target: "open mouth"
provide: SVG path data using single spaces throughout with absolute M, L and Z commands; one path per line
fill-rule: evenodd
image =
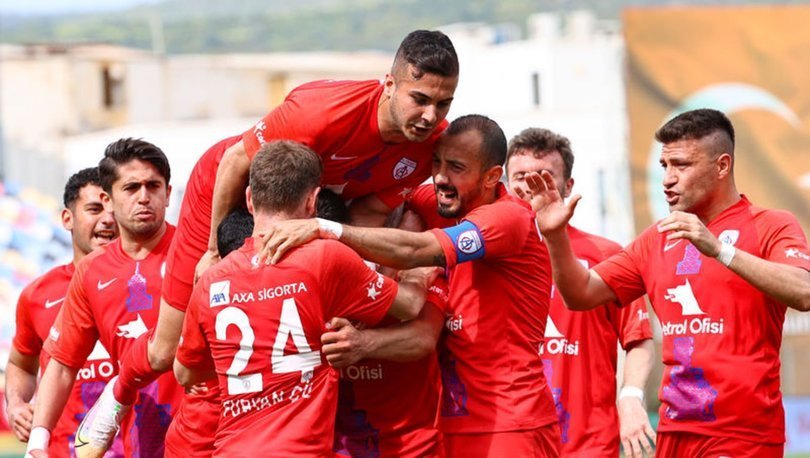
M 438 188 L 436 193 L 437 197 L 438 203 L 444 205 L 449 205 L 455 202 L 457 198 L 457 191 L 445 188 Z
M 103 230 L 101 231 L 97 231 L 93 233 L 93 237 L 99 241 L 103 243 L 108 243 L 114 240 L 116 236 L 115 232 L 111 230 Z

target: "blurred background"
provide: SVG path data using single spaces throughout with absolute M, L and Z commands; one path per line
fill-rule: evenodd
M 625 244 L 650 223 L 666 214 L 654 130 L 674 114 L 699 107 L 714 107 L 728 113 L 737 130 L 737 186 L 758 205 L 791 210 L 810 233 L 810 49 L 810 4 L 792 2 L 678 1 L 561 0 L 527 2 L 523 0 L 229 0 L 0 0 L 0 371 L 4 367 L 14 329 L 14 311 L 19 291 L 32 279 L 71 256 L 69 235 L 57 220 L 65 179 L 80 168 L 97 164 L 107 143 L 122 137 L 141 137 L 162 147 L 172 161 L 174 189 L 169 217 L 175 223 L 187 176 L 200 154 L 219 139 L 246 131 L 298 84 L 315 79 L 382 79 L 402 38 L 414 28 L 441 29 L 454 41 L 461 64 L 460 82 L 449 118 L 471 113 L 486 114 L 500 123 L 509 137 L 530 126 L 549 128 L 570 138 L 576 155 L 574 191 L 583 195 L 574 224 Z M 789 456 L 810 456 L 810 351 L 810 315 L 789 311 L 785 325 L 782 358 Z M 0 431 L 0 456 L 18 456 L 21 449 L 11 435 Z M 654 421 L 660 366 L 648 384 L 649 408 Z

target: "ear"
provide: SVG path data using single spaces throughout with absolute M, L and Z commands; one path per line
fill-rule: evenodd
M 170 199 L 172 190 L 172 186 L 171 185 L 167 185 L 166 206 L 165 204 L 166 208 L 168 208 L 170 204 Z
M 484 175 L 484 183 L 486 189 L 494 189 L 500 181 L 500 180 L 504 173 L 502 165 L 496 165 L 487 170 Z
M 255 215 L 254 204 L 253 206 L 252 195 L 252 191 L 250 186 L 248 185 L 245 192 L 246 196 L 246 201 L 247 209 L 250 214 Z
M 395 83 L 394 74 L 388 73 L 385 77 L 383 84 L 384 84 L 384 89 L 383 93 L 385 97 L 390 98 L 392 97 L 395 87 Z
M 317 186 L 307 197 L 305 205 L 305 209 L 307 217 L 313 217 L 317 215 L 317 201 L 319 193 L 321 188 Z
M 61 218 L 63 227 L 68 231 L 72 231 L 73 227 L 73 215 L 72 211 L 66 208 L 61 211 Z
M 569 178 L 565 183 L 564 192 L 564 196 L 561 197 L 566 198 L 567 198 L 571 195 L 572 189 L 574 185 L 574 178 Z
M 727 177 L 732 175 L 733 158 L 729 153 L 724 153 L 717 159 L 718 175 L 718 179 L 724 179 Z

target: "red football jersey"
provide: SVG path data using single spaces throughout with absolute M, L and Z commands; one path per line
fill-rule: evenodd
M 354 252 L 336 241 L 316 240 L 293 250 L 278 264 L 271 266 L 255 264 L 255 249 L 250 242 L 207 271 L 195 287 L 185 321 L 182 341 L 177 353 L 177 360 L 188 367 L 216 368 L 222 393 L 222 411 L 215 443 L 215 456 L 326 456 L 331 455 L 337 394 L 338 373 L 329 366 L 321 352 L 320 337 L 328 320 L 337 315 L 372 325 L 378 323 L 385 316 L 397 292 L 396 283 L 370 270 Z
M 342 81 L 326 80 L 307 83 L 292 90 L 283 103 L 269 113 L 251 129 L 244 133 L 243 140 L 248 155 L 252 158 L 263 143 L 276 139 L 287 139 L 304 143 L 321 156 L 323 163 L 322 185 L 349 199 L 374 194 L 392 209 L 400 204 L 409 193 L 430 176 L 434 144 L 447 125 L 447 120 L 443 121 L 425 142 L 386 143 L 382 141 L 378 124 L 378 106 L 384 87 L 380 81 Z
M 619 425 L 616 401 L 617 340 L 625 350 L 644 340 L 652 338 L 646 302 L 641 298 L 622 308 L 615 302 L 587 311 L 569 311 L 559 294 L 552 285 L 551 302 L 544 343 L 541 350 L 546 377 L 550 385 L 560 425 L 563 456 L 619 456 Z M 573 251 L 581 263 L 589 268 L 621 250 L 620 245 L 606 239 L 568 226 L 568 233 Z
M 83 366 L 98 339 L 108 350 L 113 360 L 118 361 L 129 349 L 134 340 L 156 325 L 159 310 L 161 281 L 165 271 L 165 257 L 175 229 L 169 225 L 159 243 L 145 259 L 135 261 L 124 252 L 119 239 L 87 255 L 78 265 L 69 286 L 65 302 L 50 331 L 44 349 L 55 359 L 66 366 L 78 368 Z M 122 432 L 126 456 L 162 456 L 164 436 L 171 420 L 172 410 L 182 395 L 182 390 L 170 372 L 142 390 L 132 412 L 125 418 Z
M 450 313 L 445 324 L 446 330 L 439 356 L 442 379 L 439 426 L 444 433 L 488 433 L 535 429 L 557 421 L 552 397 L 544 375 L 540 351 L 548 314 L 551 274 L 548 252 L 535 226 L 533 213 L 523 201 L 508 195 L 504 186 L 499 184 L 496 202 L 475 208 L 457 226 L 432 230 L 441 244 L 447 262 Z M 425 194 L 425 198 L 434 201 L 423 206 L 436 208 L 436 195 Z
M 24 288 L 19 298 L 16 311 L 16 328 L 13 345 L 22 354 L 34 356 L 39 355 L 40 373 L 44 373 L 49 357 L 42 349 L 49 331 L 65 299 L 69 284 L 75 269 L 74 264 L 70 263 L 52 269 Z M 110 357 L 103 345 L 96 341 L 95 347 L 79 372 L 71 393 L 57 424 L 52 432 L 48 452 L 49 456 L 58 458 L 73 456 L 73 439 L 78 425 L 95 402 L 109 379 L 117 373 L 117 364 Z M 121 451 L 120 438 L 116 438 L 116 442 L 111 449 Z
M 784 412 L 781 400 L 779 354 L 786 307 L 758 290 L 715 259 L 707 258 L 686 240 L 668 241 L 654 224 L 621 252 L 593 268 L 613 290 L 622 303 L 628 303 L 646 292 L 662 325 L 664 374 L 659 395 L 661 402 L 659 431 L 685 432 L 709 436 L 730 437 L 754 442 L 779 444 L 784 442 Z M 707 225 L 708 230 L 722 241 L 761 258 L 810 270 L 810 258 L 805 237 L 795 217 L 786 212 L 756 208 L 744 196 L 739 202 L 725 210 Z
M 374 359 L 365 359 L 340 370 L 340 381 L 335 433 L 335 455 L 362 458 L 389 456 L 400 458 L 438 456 L 441 452 L 440 434 L 434 425 L 438 407 L 440 380 L 436 353 L 431 354 L 417 361 L 402 362 Z M 448 299 L 447 281 L 440 276 L 428 291 L 425 307 L 437 307 L 444 316 Z M 398 322 L 394 317 L 387 317 L 380 323 L 380 327 L 392 326 Z

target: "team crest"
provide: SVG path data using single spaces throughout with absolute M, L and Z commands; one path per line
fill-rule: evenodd
M 458 237 L 457 242 L 457 246 L 458 250 L 465 254 L 472 254 L 478 251 L 482 246 L 481 240 L 476 230 L 468 230 L 463 233 Z
M 739 230 L 725 230 L 718 235 L 718 239 L 721 243 L 733 246 L 735 245 L 739 237 Z
M 393 177 L 397 180 L 401 180 L 411 175 L 415 170 L 417 166 L 417 162 L 411 160 L 407 158 L 401 158 L 399 162 L 394 166 L 393 173 Z

